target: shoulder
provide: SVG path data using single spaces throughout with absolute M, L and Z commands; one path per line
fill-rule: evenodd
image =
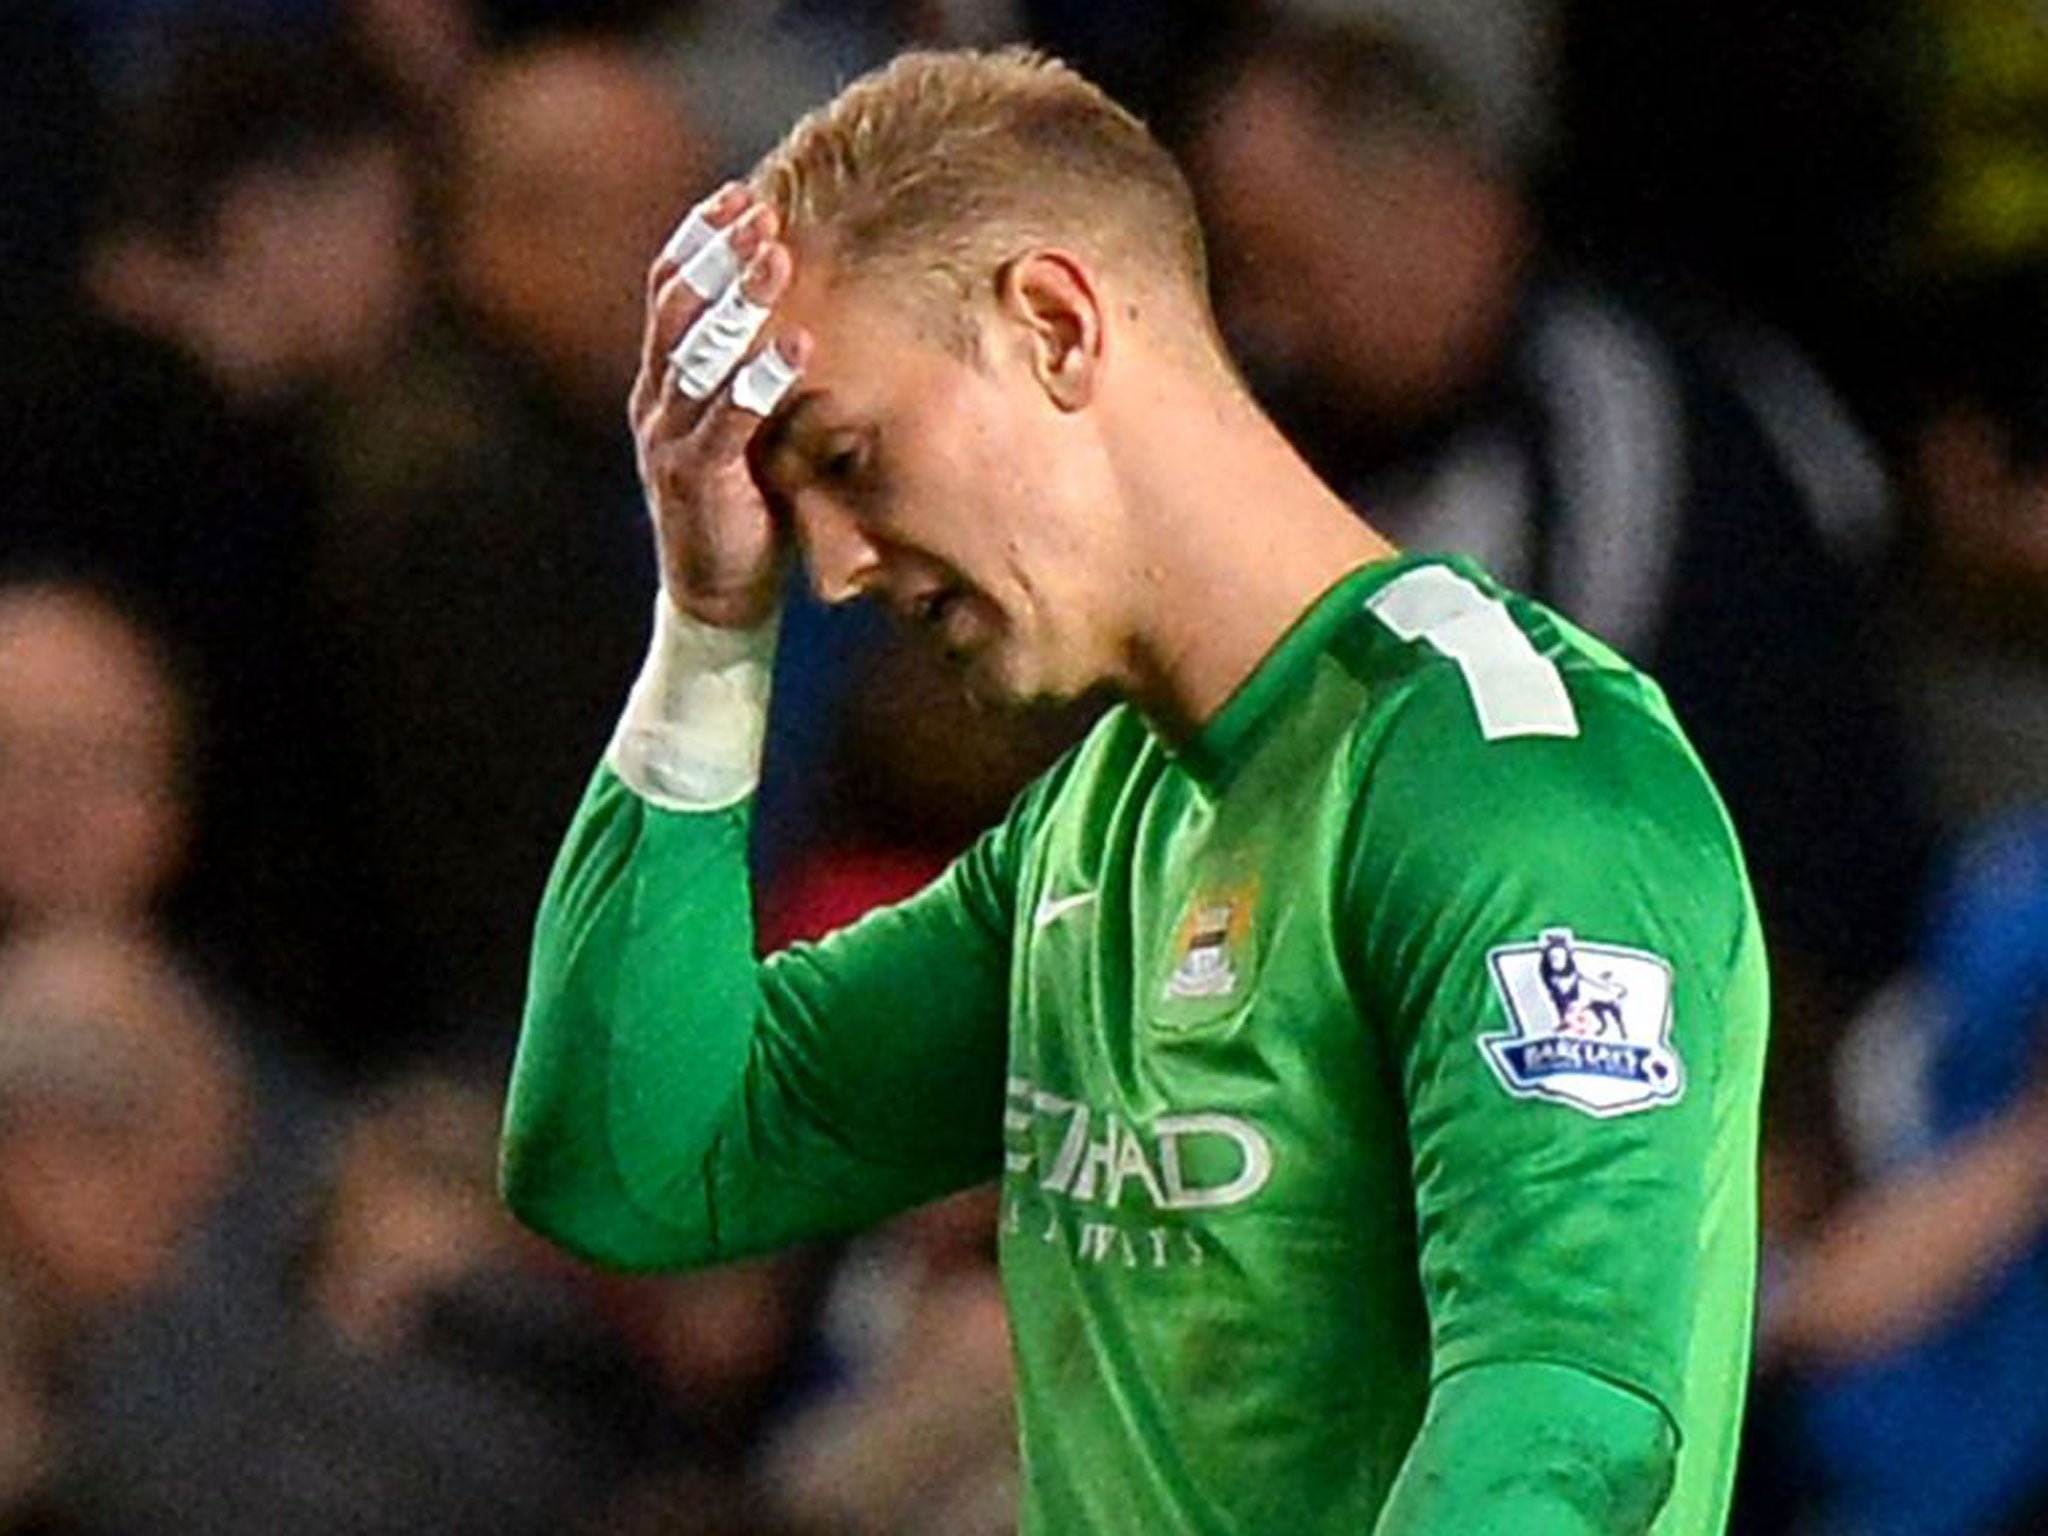
M 1497 764 L 1522 760 L 1537 742 L 1570 743 L 1559 749 L 1582 757 L 1608 749 L 1637 733 L 1684 741 L 1657 685 L 1609 646 L 1537 601 L 1504 587 L 1469 559 L 1445 557 L 1415 561 L 1369 592 L 1334 640 L 1333 655 L 1361 686 L 1363 701 L 1352 728 L 1359 750 L 1384 750 L 1397 745 Z
M 1465 583 L 1415 635 L 1381 604 L 1381 636 L 1360 627 L 1344 636 L 1366 697 L 1350 740 L 1349 806 L 1336 901 L 1355 942 L 1349 961 L 1354 988 L 1400 1017 L 1425 1018 L 1445 977 L 1487 974 L 1497 954 L 1531 963 L 1553 934 L 1599 949 L 1604 957 L 1638 953 L 1721 987 L 1757 952 L 1754 904 L 1733 824 L 1656 686 L 1616 654 L 1541 607 L 1505 592 L 1463 561 L 1446 563 Z
M 1504 588 L 1467 560 L 1420 561 L 1373 592 L 1332 649 L 1359 683 L 1363 701 L 1350 727 L 1348 769 L 1354 795 L 1354 850 L 1364 859 L 1412 859 L 1417 839 L 1440 851 L 1446 864 L 1470 867 L 1551 850 L 1561 857 L 1593 838 L 1651 846 L 1668 837 L 1711 846 L 1718 859 L 1734 858 L 1733 836 L 1718 797 L 1658 686 L 1610 648 L 1542 605 Z

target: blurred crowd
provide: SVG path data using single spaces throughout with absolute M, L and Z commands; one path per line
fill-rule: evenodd
M 1765 1159 L 1765 1268 L 1741 1532 L 2012 1536 L 2048 1522 L 2048 878 L 2048 26 L 2030 0 L 1663 0 L 6 0 L 0 19 L 0 769 L 0 1531 L 108 1536 L 289 1531 L 1003 1536 L 1017 1480 L 990 1194 L 974 1191 L 846 1245 L 687 1277 L 601 1278 L 512 1228 L 492 1187 L 498 1091 L 517 1024 L 528 930 L 550 859 L 644 647 L 655 577 L 623 419 L 648 260 L 685 209 L 849 76 L 910 44 L 1032 40 L 1071 59 L 1141 112 L 1183 158 L 1206 210 L 1219 313 L 1249 380 L 1313 464 L 1402 544 L 1467 551 L 1611 641 L 1662 679 L 1741 826 L 1772 943 L 1776 1014 Z M 1092 709 L 992 714 L 867 614 L 820 608 L 792 589 L 757 830 L 763 947 L 822 932 L 926 880 L 1086 725 Z

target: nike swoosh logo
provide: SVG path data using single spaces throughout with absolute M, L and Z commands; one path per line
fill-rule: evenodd
M 1043 929 L 1067 914 L 1096 902 L 1097 893 L 1090 891 L 1059 897 L 1042 898 L 1034 914 L 1033 925 L 1035 929 Z

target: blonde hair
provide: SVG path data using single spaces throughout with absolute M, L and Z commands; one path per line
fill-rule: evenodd
M 1033 243 L 1061 244 L 1095 258 L 1122 263 L 1137 276 L 1160 275 L 1206 325 L 1206 254 L 1192 195 L 1177 165 L 1142 122 L 1069 66 L 1032 49 L 1008 48 L 996 51 L 914 51 L 857 80 L 799 121 L 752 173 L 756 190 L 777 209 L 789 239 L 821 249 L 844 275 L 908 274 L 931 280 L 954 303 L 947 323 L 971 350 L 975 333 L 970 307 L 991 294 L 1001 265 Z

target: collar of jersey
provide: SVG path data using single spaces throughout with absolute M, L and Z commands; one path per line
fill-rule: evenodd
M 1219 791 L 1253 751 L 1276 704 L 1296 690 L 1305 675 L 1347 622 L 1356 616 L 1374 591 L 1404 572 L 1424 564 L 1446 563 L 1443 555 L 1410 553 L 1358 567 L 1340 578 L 1294 621 L 1278 642 L 1193 739 L 1179 746 L 1173 755 L 1198 782 L 1212 792 Z

